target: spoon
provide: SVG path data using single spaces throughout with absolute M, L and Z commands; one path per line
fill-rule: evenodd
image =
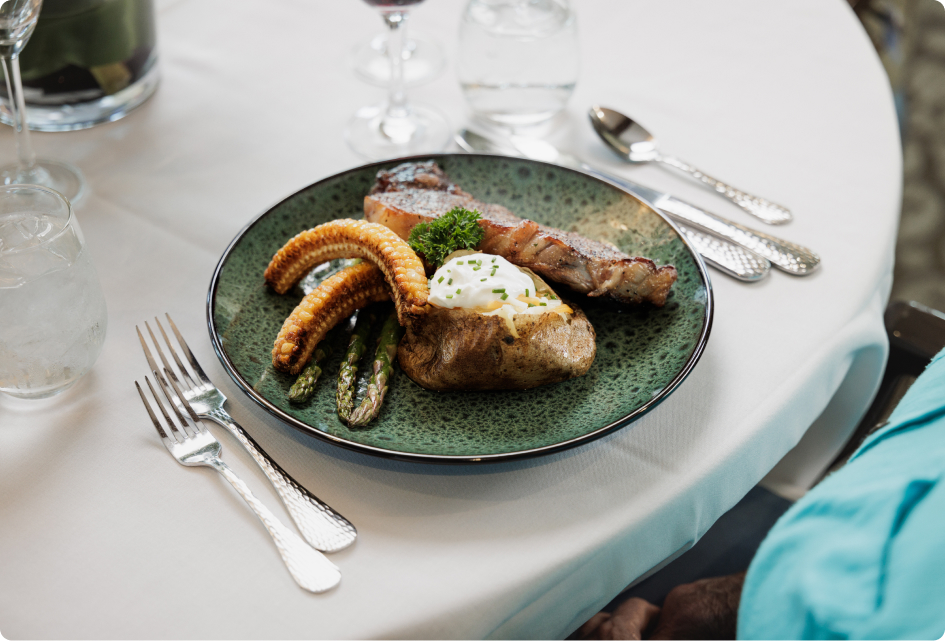
M 588 115 L 595 130 L 609 148 L 631 163 L 661 162 L 687 173 L 731 200 L 750 214 L 768 224 L 783 224 L 792 220 L 793 216 L 787 208 L 737 189 L 704 173 L 692 166 L 674 157 L 661 154 L 657 140 L 644 128 L 638 123 L 621 113 L 608 108 L 595 105 L 591 107 Z

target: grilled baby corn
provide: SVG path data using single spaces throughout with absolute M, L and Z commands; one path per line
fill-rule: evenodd
M 354 311 L 371 303 L 388 300 L 390 296 L 384 276 L 379 269 L 370 263 L 365 262 L 347 268 L 328 278 L 302 300 L 285 321 L 275 341 L 272 353 L 272 364 L 276 369 L 297 375 L 309 360 L 316 347 L 330 329 L 343 319 L 351 315 Z
M 345 219 L 340 219 L 323 224 L 299 234 L 288 242 L 276 254 L 265 271 L 265 280 L 277 293 L 284 293 L 298 282 L 313 267 L 319 263 L 338 258 L 363 258 L 373 263 L 379 268 L 390 287 L 400 323 L 405 325 L 422 314 L 429 292 L 423 264 L 411 248 L 395 233 L 381 224 Z

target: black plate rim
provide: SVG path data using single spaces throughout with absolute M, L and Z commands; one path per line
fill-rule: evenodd
M 283 422 L 321 440 L 353 451 L 386 459 L 412 463 L 449 464 L 475 464 L 504 462 L 545 456 L 582 445 L 603 437 L 634 422 L 662 403 L 688 376 L 701 358 L 710 334 L 714 318 L 714 295 L 711 281 L 704 261 L 677 225 L 650 203 L 612 183 L 570 168 L 541 161 L 518 158 L 512 159 L 572 172 L 615 188 L 640 202 L 674 229 L 694 259 L 701 279 L 706 290 L 706 312 L 699 338 L 683 367 L 660 393 L 624 417 L 586 434 L 554 444 L 520 451 L 476 456 L 464 455 L 441 455 L 394 451 L 351 441 L 326 433 L 285 413 L 261 395 L 241 376 L 223 348 L 214 320 L 216 296 L 220 275 L 232 250 L 251 228 L 271 212 L 296 195 L 329 180 L 334 180 L 350 173 L 402 163 L 472 155 L 464 153 L 437 153 L 395 158 L 362 165 L 330 175 L 296 191 L 266 209 L 241 229 L 225 249 L 214 270 L 207 296 L 206 309 L 207 327 L 214 350 L 229 376 L 244 394 L 269 413 Z M 511 157 L 495 154 L 474 154 L 507 161 Z

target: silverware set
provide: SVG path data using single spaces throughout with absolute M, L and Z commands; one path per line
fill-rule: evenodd
M 809 275 L 819 266 L 820 257 L 809 248 L 733 222 L 673 196 L 638 184 L 621 177 L 600 170 L 543 140 L 513 135 L 501 138 L 486 136 L 468 129 L 462 129 L 453 137 L 459 148 L 472 153 L 491 153 L 528 158 L 560 165 L 594 176 L 621 188 L 651 205 L 675 223 L 690 244 L 709 265 L 738 280 L 751 282 L 763 279 L 773 267 L 796 276 Z M 594 106 L 589 113 L 592 124 L 607 146 L 627 161 L 634 163 L 660 161 L 685 171 L 730 199 L 752 215 L 769 224 L 783 224 L 793 219 L 790 211 L 781 206 L 734 188 L 703 173 L 676 159 L 659 154 L 656 140 L 645 129 L 622 114 L 604 107 Z
M 352 544 L 357 536 L 356 529 L 349 521 L 302 486 L 274 461 L 265 452 L 224 409 L 225 396 L 208 378 L 170 316 L 165 316 L 179 347 L 175 348 L 159 319 L 154 322 L 175 365 L 168 361 L 159 341 L 146 321 L 145 327 L 163 368 L 159 367 L 140 329 L 136 327 L 140 342 L 154 378 L 173 413 L 169 414 L 147 376 L 146 383 L 164 421 L 155 414 L 141 386 L 135 381 L 141 399 L 164 445 L 175 459 L 183 465 L 212 467 L 226 478 L 254 511 L 272 537 L 291 575 L 301 587 L 312 592 L 324 592 L 340 582 L 340 571 L 321 552 L 335 552 Z M 221 445 L 201 423 L 201 419 L 208 419 L 226 428 L 249 453 L 272 484 L 305 540 L 295 534 L 275 517 L 251 492 L 244 482 L 220 459 Z

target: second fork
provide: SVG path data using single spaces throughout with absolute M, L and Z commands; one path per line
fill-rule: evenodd
M 165 447 L 178 462 L 186 466 L 205 466 L 213 468 L 228 481 L 247 503 L 268 531 L 290 573 L 300 587 L 315 593 L 325 592 L 339 584 L 341 576 L 338 568 L 287 528 L 254 496 L 248 487 L 220 458 L 222 447 L 213 435 L 197 421 L 188 424 L 163 379 L 158 375 L 157 380 L 168 400 L 173 402 L 172 408 L 180 423 L 179 429 L 174 423 L 147 377 L 145 379 L 153 398 L 165 420 L 164 426 L 153 411 L 141 387 L 134 381 L 140 397 Z
M 305 539 L 315 548 L 324 552 L 333 552 L 343 549 L 353 543 L 358 535 L 355 527 L 343 516 L 315 496 L 294 479 L 272 459 L 265 452 L 224 409 L 226 398 L 205 374 L 170 316 L 166 314 L 169 325 L 180 346 L 180 350 L 191 367 L 197 380 L 188 371 L 158 319 L 153 319 L 181 375 L 175 374 L 150 326 L 146 321 L 145 326 L 161 361 L 171 381 L 177 384 L 182 398 L 188 401 L 181 406 L 195 422 L 204 417 L 226 428 L 248 452 L 269 480 Z M 140 330 L 136 328 L 143 350 L 153 374 L 157 377 L 160 370 Z

